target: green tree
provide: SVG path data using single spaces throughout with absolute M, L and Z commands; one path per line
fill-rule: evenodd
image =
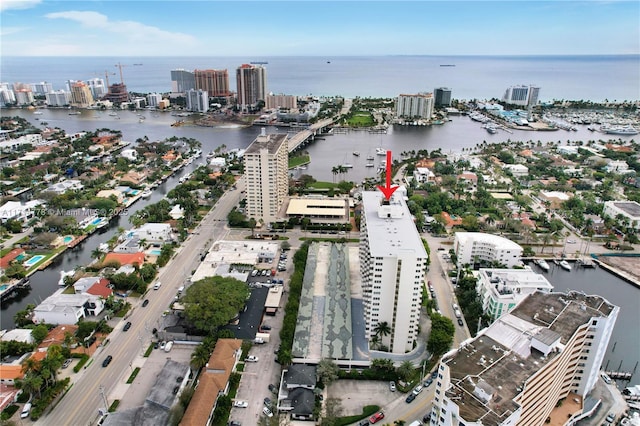
M 391 328 L 387 321 L 383 321 L 378 323 L 377 323 L 373 330 L 374 334 L 375 335 L 379 337 L 384 337 L 390 334 L 391 334 Z
M 214 276 L 199 281 L 191 285 L 187 290 L 182 300 L 185 305 L 185 318 L 198 329 L 204 332 L 213 333 L 220 327 L 226 324 L 237 315 L 244 305 L 249 296 L 249 292 L 247 284 L 234 278 Z
M 317 371 L 318 379 L 326 386 L 338 379 L 339 368 L 333 360 L 325 358 L 320 361 L 317 367 Z
M 415 368 L 411 361 L 405 359 L 397 369 L 398 376 L 403 380 L 405 381 L 409 381 L 415 370 Z
M 31 333 L 33 338 L 35 342 L 39 344 L 40 343 L 45 339 L 48 333 L 48 329 L 46 325 L 40 324 L 33 328 Z
M 193 368 L 197 371 L 204 367 L 207 363 L 211 355 L 211 351 L 207 343 L 203 342 L 197 346 L 191 356 L 191 364 Z

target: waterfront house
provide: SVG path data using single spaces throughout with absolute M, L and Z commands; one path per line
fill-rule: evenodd
M 68 192 L 66 191 L 80 190 L 84 188 L 84 186 L 80 180 L 75 180 L 65 180 L 57 183 L 45 189 L 45 192 L 52 192 L 59 195 Z
M 121 205 L 124 200 L 124 194 L 120 191 L 112 189 L 105 189 L 107 190 L 102 190 L 97 193 L 96 196 L 98 198 L 108 198 L 115 197 L 116 201 Z
M 103 265 L 106 265 L 110 263 L 117 263 L 120 265 L 133 265 L 137 264 L 139 266 L 143 265 L 145 261 L 145 257 L 144 253 L 140 252 L 132 253 L 113 253 L 113 252 L 106 255 L 103 261 Z
M 9 220 L 16 220 L 24 224 L 35 216 L 37 209 L 37 207 L 43 205 L 43 201 L 39 200 L 32 200 L 24 203 L 13 201 L 8 201 L 0 207 L 0 222 L 5 223 Z
M 75 324 L 82 318 L 89 316 L 95 316 L 101 313 L 104 308 L 104 302 L 100 297 L 88 294 L 65 294 L 57 292 L 47 298 L 34 309 L 34 315 L 33 319 L 35 323 L 58 324 Z
M 137 237 L 141 240 L 145 240 L 149 243 L 160 243 L 162 244 L 173 241 L 174 237 L 170 225 L 166 223 L 146 223 L 138 228 L 130 230 L 129 234 Z

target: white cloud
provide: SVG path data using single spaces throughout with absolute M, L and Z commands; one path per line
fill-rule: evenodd
M 111 33 L 120 35 L 131 40 L 140 41 L 151 41 L 161 44 L 171 43 L 180 44 L 192 44 L 196 42 L 195 37 L 182 33 L 166 31 L 156 27 L 150 26 L 134 21 L 110 21 L 107 16 L 97 12 L 87 11 L 68 11 L 51 13 L 44 16 L 51 19 L 66 19 L 80 23 L 83 28 L 104 30 Z
M 0 29 L 0 36 L 4 37 L 9 35 L 18 33 L 26 31 L 28 31 L 28 27 L 3 27 L 1 28 Z
M 42 0 L 0 0 L 0 11 L 15 9 L 27 9 L 32 8 L 40 4 Z

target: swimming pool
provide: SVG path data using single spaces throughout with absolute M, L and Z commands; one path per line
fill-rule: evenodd
M 65 244 L 69 244 L 71 242 L 76 238 L 72 236 L 65 236 L 63 239 L 63 243 Z
M 27 268 L 29 268 L 33 266 L 37 263 L 41 261 L 46 256 L 42 255 L 38 255 L 31 257 L 29 260 L 25 261 L 23 265 Z
M 161 250 L 159 249 L 152 249 L 154 250 L 150 250 L 150 254 L 157 256 L 160 256 L 161 254 Z
M 130 194 L 134 196 L 136 195 L 141 191 L 133 189 L 129 191 L 129 195 Z
M 18 255 L 15 260 L 19 262 L 26 258 L 28 256 L 24 253 L 22 253 Z
M 90 225 L 96 225 L 100 223 L 102 219 L 98 217 L 98 218 L 95 219 L 88 224 Z
M 0 291 L 3 291 L 9 287 L 7 284 L 4 284 L 0 285 Z

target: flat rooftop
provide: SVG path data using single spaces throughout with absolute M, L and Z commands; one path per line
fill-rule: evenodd
M 269 134 L 265 135 L 258 135 L 245 151 L 245 155 L 255 154 L 259 153 L 263 149 L 267 149 L 270 154 L 274 154 L 280 149 L 281 145 L 287 141 L 288 134 Z
M 639 204 L 635 202 L 614 202 L 613 205 L 617 208 L 625 212 L 631 216 L 634 217 L 640 218 L 640 204 Z
M 343 218 L 347 218 L 349 210 L 348 199 L 322 198 L 323 199 L 313 198 L 291 198 L 287 207 L 286 214 L 290 216 L 321 217 Z
M 427 256 L 423 243 L 418 233 L 412 216 L 403 198 L 396 193 L 392 196 L 388 207 L 390 218 L 380 209 L 384 196 L 380 191 L 362 191 L 363 211 L 366 221 L 366 233 L 372 257 L 381 257 L 396 256 L 401 252 L 413 252 L 418 257 L 426 258 Z
M 465 344 L 453 354 L 443 361 L 449 366 L 451 375 L 451 386 L 446 392 L 447 397 L 455 400 L 460 409 L 460 416 L 468 421 L 477 421 L 482 418 L 483 424 L 500 424 L 519 407 L 513 400 L 522 392 L 522 387 L 529 378 L 556 357 L 558 353 L 551 351 L 546 357 L 539 351 L 531 347 L 531 336 L 539 336 L 543 339 L 547 336 L 559 336 L 562 344 L 566 344 L 578 327 L 589 322 L 592 317 L 606 317 L 615 308 L 600 296 L 588 296 L 575 292 L 567 293 L 542 293 L 538 292 L 529 296 L 510 313 L 501 317 L 475 339 Z M 493 398 L 486 404 L 473 395 L 476 386 L 489 387 L 493 392 Z

